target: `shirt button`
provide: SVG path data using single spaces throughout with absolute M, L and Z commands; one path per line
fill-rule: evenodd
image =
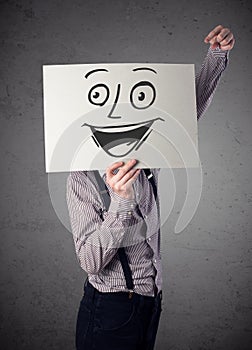
M 132 212 L 130 211 L 128 211 L 128 215 L 132 215 Z
M 157 261 L 156 259 L 153 259 L 153 260 L 154 265 Z
M 144 218 L 147 219 L 149 217 L 146 215 L 144 215 Z
M 134 206 L 134 204 L 129 205 L 131 206 L 132 209 Z
M 151 241 L 152 238 L 150 236 L 147 240 L 147 241 Z

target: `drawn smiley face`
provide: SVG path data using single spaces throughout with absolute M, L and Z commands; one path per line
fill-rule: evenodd
M 108 155 L 115 157 L 122 157 L 128 155 L 131 151 L 136 150 L 141 146 L 148 137 L 152 131 L 152 126 L 155 121 L 159 120 L 163 121 L 165 120 L 159 117 L 148 118 L 147 120 L 132 123 L 127 122 L 127 116 L 123 115 L 118 115 L 117 107 L 120 103 L 120 96 L 123 88 L 121 83 L 117 84 L 116 91 L 113 96 L 112 90 L 107 84 L 99 82 L 92 86 L 89 90 L 87 96 L 89 103 L 100 108 L 104 106 L 109 105 L 109 101 L 113 101 L 109 110 L 106 110 L 106 115 L 103 116 L 111 123 L 108 125 L 95 125 L 88 123 L 81 124 L 83 128 L 85 126 L 90 128 L 92 134 L 92 138 L 97 147 L 101 147 Z M 145 80 L 140 80 L 131 87 L 128 92 L 128 102 L 135 112 L 149 109 L 154 103 L 157 97 L 155 86 L 151 81 Z M 94 69 L 85 74 L 85 79 L 88 79 L 89 76 L 101 72 L 110 73 L 107 69 L 101 68 Z M 132 70 L 133 73 L 140 71 L 148 71 L 157 74 L 157 73 L 154 69 L 147 67 L 139 67 Z M 111 124 L 114 119 L 118 120 L 118 123 Z

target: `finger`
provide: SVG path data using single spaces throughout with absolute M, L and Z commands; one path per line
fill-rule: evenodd
M 220 34 L 216 35 L 209 40 L 210 43 L 212 44 L 217 41 L 219 43 L 223 40 L 230 34 L 231 34 L 230 30 L 228 28 L 224 28 L 218 33 Z
M 207 43 L 208 42 L 220 33 L 220 32 L 223 28 L 223 26 L 221 25 L 217 25 L 219 26 L 216 26 L 213 30 L 209 32 L 205 39 L 206 39 Z
M 125 163 L 121 161 L 119 161 L 114 163 L 106 169 L 106 177 L 108 178 L 112 176 L 114 176 L 114 175 L 113 171 L 117 169 Z
M 219 25 L 217 26 L 210 32 L 209 33 L 205 38 L 204 41 L 205 43 L 209 43 L 210 41 L 211 40 L 216 36 L 219 34 L 223 27 L 222 25 Z
M 118 172 L 114 177 L 114 181 L 118 182 L 119 181 L 125 176 L 125 174 L 133 168 L 137 162 L 135 159 L 133 159 L 129 161 L 123 166 L 122 166 Z
M 130 170 L 122 177 L 120 181 L 118 181 L 118 185 L 122 186 L 130 184 L 131 179 L 134 178 L 134 177 L 137 171 L 139 174 L 140 170 L 141 169 L 132 169 Z
M 224 46 L 229 44 L 229 42 L 233 39 L 233 35 L 228 28 L 224 28 L 220 33 L 219 35 L 214 37 L 214 38 L 210 40 L 211 48 L 214 49 L 218 47 Z
M 141 169 L 136 169 L 136 172 L 135 173 L 128 182 L 129 184 L 129 182 L 132 183 L 134 182 L 140 173 Z
M 227 51 L 225 50 L 230 50 L 234 47 L 235 39 L 233 38 L 229 44 L 224 46 L 221 46 L 221 50 Z
M 223 40 L 229 35 L 231 34 L 232 36 L 232 34 L 229 28 L 223 28 L 220 32 L 217 37 L 217 40 L 219 43 Z
M 213 37 L 209 42 L 211 46 L 212 49 L 218 47 L 219 45 L 218 41 L 217 40 L 217 35 Z
M 141 169 L 136 169 L 136 170 L 133 176 L 131 176 L 127 182 L 126 181 L 125 186 L 127 186 L 127 187 L 132 185 L 135 181 L 140 173 Z
M 231 42 L 233 38 L 233 35 L 230 31 L 229 33 L 224 39 L 219 41 L 220 46 L 224 46 L 229 45 L 230 41 Z M 218 38 L 217 39 L 218 41 Z
M 210 45 L 211 43 L 211 49 L 215 49 L 219 47 L 219 42 L 218 44 L 217 40 L 213 41 L 215 40 L 211 41 Z

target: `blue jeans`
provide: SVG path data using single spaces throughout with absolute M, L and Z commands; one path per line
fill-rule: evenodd
M 88 281 L 84 289 L 84 295 L 81 301 L 78 314 L 76 330 L 76 350 L 153 350 L 161 312 L 162 292 L 155 297 L 144 296 L 134 293 L 131 299 L 127 292 L 105 293 L 98 292 Z

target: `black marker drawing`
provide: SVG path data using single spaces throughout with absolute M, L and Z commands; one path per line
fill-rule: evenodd
M 46 172 L 52 172 L 106 169 L 108 165 L 117 160 L 127 161 L 127 158 L 133 158 L 138 160 L 138 167 L 161 168 L 173 168 L 198 167 L 198 160 L 194 155 L 192 148 L 198 148 L 197 131 L 196 98 L 194 64 L 134 63 L 103 63 L 93 64 L 43 65 L 43 77 Z
M 80 125 L 89 127 L 92 133 L 92 137 L 97 147 L 100 147 L 108 154 L 115 157 L 120 157 L 128 155 L 131 151 L 139 149 L 139 148 L 148 137 L 152 131 L 151 127 L 154 122 L 158 120 L 164 121 L 164 118 L 157 117 L 143 122 L 110 126 L 99 126 L 86 123 Z M 149 108 L 154 102 L 156 98 L 156 90 L 154 86 L 151 82 L 145 80 L 139 82 L 132 87 L 129 97 L 130 102 L 134 109 L 141 110 Z M 91 88 L 88 93 L 88 101 L 93 105 L 102 107 L 106 104 L 110 96 L 110 90 L 108 86 L 102 83 L 98 83 Z M 121 84 L 118 84 L 114 101 L 111 109 L 105 117 L 113 119 L 120 119 L 126 116 L 114 115 L 114 111 L 118 103 L 120 95 Z M 108 70 L 100 68 L 91 71 L 86 74 L 84 78 L 88 78 L 91 74 L 99 72 L 108 72 Z M 157 73 L 154 69 L 146 67 L 133 68 L 133 72 L 147 70 L 157 74 Z
M 119 157 L 128 155 L 133 149 L 137 150 L 140 146 L 147 138 L 152 131 L 151 127 L 154 122 L 158 120 L 165 120 L 159 117 L 152 120 L 145 122 L 134 124 L 129 124 L 121 126 L 120 125 L 114 126 L 107 126 L 101 127 L 92 125 L 85 123 L 81 126 L 89 126 L 92 132 L 92 137 L 95 143 L 98 147 L 102 147 L 105 152 L 110 155 L 115 157 Z M 121 146 L 124 145 L 124 147 L 118 147 L 119 149 L 115 148 L 118 146 Z

